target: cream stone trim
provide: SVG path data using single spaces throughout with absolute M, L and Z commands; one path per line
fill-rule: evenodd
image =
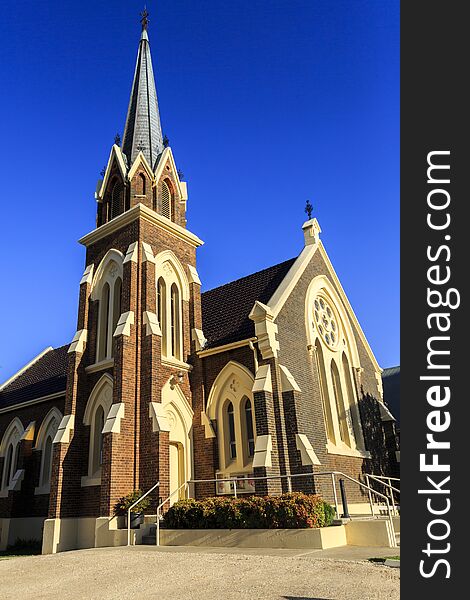
M 163 174 L 163 170 L 165 166 L 168 158 L 179 189 L 179 193 L 182 201 L 187 201 L 188 198 L 186 185 L 181 185 L 184 183 L 179 180 L 178 171 L 176 165 L 173 154 L 170 147 L 168 145 L 163 151 L 157 166 L 155 170 L 155 178 L 158 182 Z
M 162 336 L 160 325 L 156 314 L 149 311 L 143 311 L 143 323 L 146 327 L 146 335 L 155 335 Z
M 119 269 L 117 276 L 123 279 L 123 267 L 122 267 L 124 258 L 123 254 L 118 250 L 113 248 L 113 249 L 108 250 L 95 271 L 93 278 L 91 293 L 91 299 L 94 301 L 100 298 L 102 288 L 104 284 L 103 278 L 106 274 L 106 270 L 110 262 L 114 261 L 117 265 Z
M 296 445 L 296 449 L 300 452 L 302 465 L 321 465 L 321 464 L 307 436 L 304 434 L 295 433 Z
M 126 336 L 130 336 L 131 326 L 134 325 L 134 311 L 127 311 L 120 316 L 117 326 L 114 332 L 113 337 L 117 337 L 121 335 Z
M 377 400 L 379 407 L 381 419 L 383 422 L 392 421 L 396 421 L 395 417 L 393 415 L 383 402 Z
M 79 239 L 79 243 L 87 247 L 108 236 L 136 220 L 140 218 L 158 226 L 178 239 L 182 240 L 195 248 L 201 246 L 204 242 L 199 238 L 188 230 L 158 214 L 141 203 L 140 203 L 94 230 Z
M 19 410 L 20 408 L 24 408 L 40 403 L 47 402 L 54 399 L 59 398 L 64 396 L 66 392 L 64 391 L 59 392 L 21 403 L 19 403 L 0 409 L 0 415 L 5 413 Z
M 155 258 L 156 282 L 162 276 L 168 287 L 171 287 L 171 283 L 175 280 L 180 290 L 183 301 L 190 301 L 190 295 L 189 280 L 185 271 L 181 263 L 175 254 L 171 250 L 167 249 L 157 254 Z M 164 267 L 165 263 L 169 263 L 175 273 L 176 277 L 169 276 L 164 273 Z
M 142 165 L 151 181 L 152 182 L 154 178 L 154 174 L 151 167 L 145 157 L 141 150 L 139 151 L 130 169 L 127 177 L 129 181 L 133 178 L 139 166 Z
M 38 451 L 42 450 L 43 446 L 45 442 L 45 437 L 50 424 L 54 419 L 60 424 L 62 420 L 63 416 L 59 409 L 53 406 L 43 419 L 38 431 L 34 448 L 34 450 Z
M 35 487 L 34 495 L 46 495 L 50 494 L 50 483 L 47 484 L 42 486 L 39 486 Z
M 248 345 L 253 342 L 257 341 L 257 337 L 254 337 L 234 342 L 220 346 L 199 351 L 198 356 L 202 358 L 213 355 L 229 351 Z
M 53 444 L 60 443 L 69 443 L 71 438 L 71 432 L 74 428 L 74 423 L 75 417 L 74 413 L 69 415 L 65 415 L 60 422 L 58 430 L 55 437 L 54 436 Z
M 293 376 L 288 369 L 288 368 L 283 365 L 279 365 L 280 369 L 282 391 L 285 392 L 293 391 L 297 392 L 301 392 L 301 388 L 298 385 Z
M 201 281 L 199 277 L 198 273 L 195 267 L 191 265 L 188 264 L 189 278 L 188 276 L 189 282 L 190 283 L 195 283 L 199 285 L 201 285 Z
M 267 392 L 272 393 L 272 388 L 271 369 L 269 364 L 267 365 L 261 365 L 258 369 L 252 389 L 253 393 L 260 392 Z
M 201 411 L 201 425 L 204 426 L 205 435 L 205 439 L 216 438 L 216 435 L 211 422 L 207 415 L 205 411 Z
M 268 302 L 274 319 L 276 319 L 279 313 L 295 287 L 300 279 L 311 260 L 319 247 L 319 244 L 313 244 L 305 247 L 291 267 L 286 275 Z
M 0 443 L 0 457 L 5 456 L 6 451 L 10 441 L 10 437 L 12 433 L 16 430 L 17 434 L 16 436 L 18 441 L 20 440 L 24 432 L 24 428 L 22 423 L 20 419 L 15 416 L 9 424 L 6 429 L 3 435 L 2 439 Z
M 276 338 L 278 330 L 278 326 L 274 322 L 274 316 L 270 307 L 258 301 L 256 301 L 248 317 L 255 323 L 255 332 L 258 342 L 258 346 L 264 359 L 273 358 L 277 357 L 277 355 L 279 348 L 279 343 Z
M 161 403 L 155 402 L 149 402 L 149 416 L 152 421 L 152 428 L 153 432 L 169 432 L 171 428 L 168 419 L 165 409 Z
M 101 484 L 101 476 L 82 476 L 81 479 L 81 487 L 89 487 L 100 486 Z
M 367 459 L 371 459 L 370 451 L 361 450 L 357 447 L 354 449 L 341 442 L 336 445 L 329 440 L 326 445 L 326 449 L 329 454 L 362 458 Z
M 121 402 L 122 403 L 116 403 L 112 405 L 108 413 L 102 432 L 103 434 L 108 433 L 114 433 L 119 434 L 121 431 L 121 421 L 124 417 L 125 413 L 125 403 Z
M 188 372 L 192 370 L 193 366 L 185 362 L 179 360 L 173 357 L 162 357 L 161 362 L 162 366 L 177 368 Z
M 12 479 L 8 488 L 9 491 L 17 491 L 21 490 L 22 482 L 24 480 L 25 470 L 23 469 L 18 469 L 15 473 Z
M 121 148 L 115 144 L 114 144 L 111 149 L 110 155 L 108 161 L 104 177 L 98 194 L 95 194 L 97 201 L 101 201 L 109 179 L 112 163 L 112 159 L 115 155 L 117 162 L 118 166 L 122 176 L 125 181 L 127 169 L 124 161 Z
M 180 180 L 181 192 L 181 203 L 182 203 L 186 205 L 186 203 L 188 199 L 187 182 L 181 181 Z
M 23 433 L 20 439 L 22 440 L 29 441 L 33 441 L 35 432 L 35 421 L 31 421 Z
M 129 246 L 126 252 L 126 254 L 123 261 L 123 264 L 129 262 L 133 262 L 137 263 L 138 261 L 138 242 L 134 242 L 129 245 Z
M 204 335 L 202 330 L 194 328 L 191 331 L 191 339 L 196 342 L 196 351 L 200 351 L 203 350 L 207 343 L 207 340 Z
M 255 447 L 255 451 L 253 461 L 253 468 L 260 467 L 271 467 L 272 465 L 271 452 L 272 454 L 272 438 L 271 433 L 267 435 L 258 435 L 256 439 Z
M 314 218 L 304 223 L 302 227 L 304 234 L 305 242 L 305 246 L 307 246 L 318 243 L 321 230 L 320 226 L 316 218 Z
M 85 367 L 85 371 L 87 374 L 90 373 L 98 372 L 104 370 L 114 367 L 114 358 L 107 358 L 105 359 L 100 361 L 89 366 Z
M 383 384 L 381 372 L 377 372 L 376 370 L 375 374 L 376 382 L 377 382 L 378 392 L 381 399 L 383 399 Z
M 29 362 L 14 374 L 2 384 L 0 386 L 0 392 L 4 389 L 32 366 L 38 361 L 47 353 L 54 349 L 51 347 L 47 347 Z
M 149 262 L 155 264 L 155 257 L 153 253 L 153 251 L 150 245 L 151 244 L 145 243 L 147 242 L 142 242 L 142 252 L 143 250 L 142 258 L 142 262 Z
M 82 353 L 86 344 L 87 338 L 87 330 L 83 329 L 77 331 L 74 337 L 68 350 L 68 353 L 74 353 L 72 352 Z
M 90 264 L 86 268 L 80 281 L 80 285 L 85 284 L 91 284 L 93 280 L 94 263 Z

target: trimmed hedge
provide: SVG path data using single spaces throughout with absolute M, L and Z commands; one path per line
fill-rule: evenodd
M 286 528 L 290 529 L 305 528 L 317 528 L 331 525 L 334 518 L 334 509 L 318 495 L 308 495 L 301 493 L 288 493 L 280 496 L 270 496 L 264 497 L 254 496 L 237 498 L 221 497 L 211 497 L 199 501 L 192 499 L 178 501 L 169 508 L 164 517 L 163 527 L 173 529 L 273 529 Z

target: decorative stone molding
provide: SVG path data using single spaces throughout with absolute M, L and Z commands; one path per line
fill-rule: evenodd
M 299 452 L 300 450 L 302 465 L 321 465 L 321 464 L 310 442 L 305 434 L 299 434 L 295 434 L 296 443 L 296 447 Z
M 208 439 L 212 438 L 216 438 L 216 435 L 211 422 L 205 411 L 201 411 L 201 425 L 204 426 L 205 434 L 205 438 Z
M 272 451 L 272 437 L 269 433 L 268 435 L 262 435 L 257 437 L 255 445 L 255 451 L 253 461 L 253 468 L 258 467 L 271 467 L 272 465 L 271 455 Z
M 129 262 L 133 262 L 137 263 L 138 261 L 138 242 L 134 242 L 129 245 L 129 246 L 126 252 L 126 254 L 123 261 L 123 264 Z
M 383 402 L 379 401 L 378 401 L 381 419 L 383 422 L 390 421 L 396 421 L 395 417 L 393 415 Z
M 68 353 L 76 352 L 81 354 L 84 350 L 87 339 L 87 329 L 83 329 L 77 331 L 74 337 L 68 350 Z
M 252 389 L 253 393 L 258 392 L 268 392 L 272 393 L 272 389 L 271 370 L 270 365 L 261 365 L 258 369 Z
M 143 253 L 142 262 L 146 262 L 147 261 L 155 264 L 155 257 L 152 250 L 151 246 L 148 243 L 142 242 L 142 247 Z
M 195 267 L 191 265 L 188 264 L 189 275 L 188 280 L 189 278 L 189 283 L 195 283 L 201 285 L 201 281 L 199 277 L 198 273 Z
M 302 228 L 304 232 L 305 246 L 313 245 L 318 243 L 321 230 L 320 226 L 316 218 L 311 219 L 303 224 Z
M 297 392 L 301 392 L 301 389 L 296 382 L 294 378 L 288 369 L 288 368 L 282 365 L 279 365 L 280 367 L 281 383 L 282 391 L 285 392 L 293 391 Z
M 58 430 L 54 439 L 53 443 L 70 443 L 71 432 L 74 428 L 74 421 L 75 415 L 65 415 L 60 422 Z
M 112 337 L 118 337 L 119 335 L 130 336 L 131 325 L 135 324 L 134 323 L 134 311 L 129 311 L 122 314 L 119 320 L 115 331 Z
M 94 264 L 92 264 L 87 266 L 80 281 L 80 285 L 85 284 L 92 284 L 93 278 L 94 268 Z
M 204 335 L 202 330 L 194 328 L 193 328 L 191 332 L 191 339 L 196 342 L 196 351 L 200 351 L 204 349 L 207 343 L 207 340 Z
M 102 431 L 103 434 L 108 433 L 120 433 L 121 420 L 124 416 L 125 410 L 125 405 L 122 401 L 121 403 L 112 404 Z
M 258 340 L 258 345 L 264 359 L 277 357 L 277 355 L 279 348 L 279 343 L 276 338 L 278 328 L 274 321 L 274 317 L 270 307 L 256 300 L 254 307 L 250 313 L 249 318 L 255 323 L 255 333 Z
M 160 325 L 158 321 L 158 318 L 156 314 L 149 311 L 143 311 L 143 323 L 146 327 L 146 335 L 155 335 L 162 336 Z
M 29 441 L 33 441 L 35 432 L 35 421 L 31 421 L 23 433 L 21 437 L 21 440 Z
M 171 427 L 170 426 L 166 412 L 162 404 L 155 402 L 149 402 L 149 416 L 152 420 L 152 424 L 153 432 L 169 432 Z
M 25 469 L 18 469 L 15 473 L 8 487 L 9 492 L 10 491 L 17 491 L 21 490 L 21 485 L 24 478 L 25 473 Z
M 382 398 L 383 400 L 383 385 L 381 372 L 377 372 L 376 370 L 375 374 L 376 382 L 377 382 L 378 392 L 381 400 Z

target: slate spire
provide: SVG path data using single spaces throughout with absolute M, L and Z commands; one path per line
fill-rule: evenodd
M 149 19 L 146 7 L 141 15 L 142 31 L 138 51 L 136 66 L 124 133 L 122 147 L 124 153 L 127 157 L 129 166 L 132 164 L 141 149 L 151 168 L 154 168 L 157 158 L 164 149 L 156 89 L 152 65 L 149 41 L 147 31 Z

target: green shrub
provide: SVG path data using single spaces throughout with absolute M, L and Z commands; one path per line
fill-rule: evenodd
M 120 498 L 116 503 L 113 511 L 115 516 L 126 515 L 129 509 L 143 494 L 141 490 L 135 490 L 126 496 Z M 145 511 L 149 507 L 150 501 L 149 497 L 145 497 L 141 502 L 131 509 L 131 513 L 139 514 Z
M 310 495 L 296 492 L 275 496 L 264 497 L 254 496 L 237 498 L 223 497 L 211 497 L 199 501 L 192 499 L 184 500 L 177 502 L 166 512 L 163 525 L 167 528 L 182 529 L 267 529 L 286 528 L 290 529 L 323 527 L 331 525 L 334 518 L 334 509 L 317 495 Z

